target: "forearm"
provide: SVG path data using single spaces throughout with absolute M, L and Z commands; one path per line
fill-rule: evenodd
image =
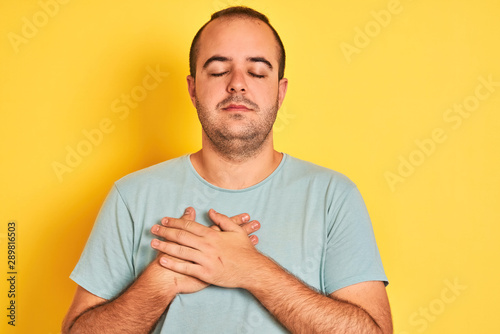
M 267 264 L 260 269 L 252 284 L 247 288 L 278 321 L 293 333 L 383 333 L 381 329 L 369 314 L 359 306 L 323 295 L 315 291 L 284 270 L 268 258 Z
M 96 306 L 84 312 L 75 319 L 68 329 L 68 333 L 146 333 L 150 332 L 175 296 L 174 290 L 164 285 L 159 281 L 154 278 L 157 270 L 164 270 L 154 261 L 134 283 L 117 298 L 111 301 Z

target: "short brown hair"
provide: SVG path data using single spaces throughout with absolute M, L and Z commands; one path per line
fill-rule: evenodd
M 200 28 L 193 40 L 191 45 L 189 57 L 190 74 L 194 79 L 196 75 L 196 64 L 199 52 L 199 39 L 203 30 L 209 23 L 218 18 L 225 17 L 244 17 L 257 19 L 263 22 L 271 28 L 279 47 L 279 57 L 278 61 L 279 65 L 278 72 L 278 79 L 280 80 L 284 77 L 285 63 L 285 58 L 286 58 L 284 46 L 276 30 L 271 25 L 268 18 L 263 14 L 251 8 L 243 6 L 234 6 L 219 11 L 212 14 L 211 19 Z

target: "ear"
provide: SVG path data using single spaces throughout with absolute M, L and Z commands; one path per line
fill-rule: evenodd
M 284 78 L 283 78 L 279 81 L 278 92 L 278 98 L 279 106 L 280 108 L 283 102 L 287 91 L 288 83 L 288 79 Z
M 195 79 L 190 75 L 188 75 L 187 78 L 188 90 L 193 106 L 196 107 L 196 96 Z

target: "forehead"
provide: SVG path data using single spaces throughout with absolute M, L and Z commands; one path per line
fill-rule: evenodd
M 219 18 L 209 23 L 205 28 L 200 36 L 198 48 L 198 64 L 203 64 L 205 60 L 215 55 L 223 56 L 235 59 L 245 59 L 249 57 L 264 57 L 274 64 L 278 63 L 279 46 L 271 29 L 268 25 L 258 19 L 242 17 L 233 17 L 229 18 Z

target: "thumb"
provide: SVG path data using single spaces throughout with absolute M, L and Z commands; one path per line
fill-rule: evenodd
M 231 232 L 240 231 L 241 227 L 237 224 L 233 222 L 230 218 L 223 214 L 217 212 L 213 209 L 210 209 L 208 213 L 210 219 L 218 226 L 219 226 L 222 231 L 233 231 Z
M 193 207 L 189 207 L 187 208 L 186 208 L 182 216 L 181 215 L 181 219 L 189 220 L 191 221 L 195 221 L 196 215 L 195 209 Z

